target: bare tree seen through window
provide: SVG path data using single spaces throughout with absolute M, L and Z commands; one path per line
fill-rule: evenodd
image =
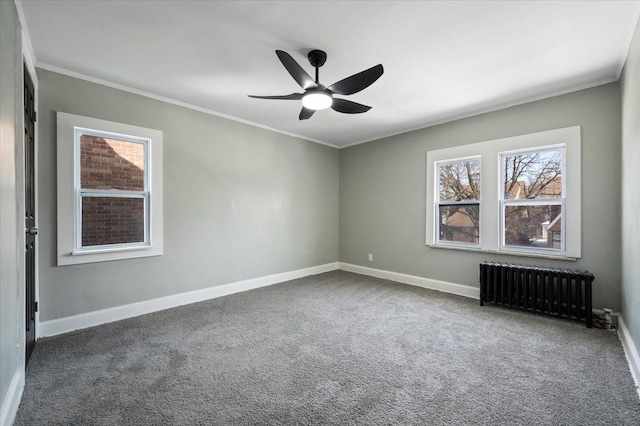
M 438 165 L 439 191 L 439 201 L 438 205 L 439 225 L 438 233 L 440 241 L 447 241 L 478 244 L 479 240 L 480 190 L 480 159 L 469 159 L 459 161 L 442 163 Z
M 542 248 L 560 248 L 559 237 L 562 233 L 562 170 L 563 152 L 561 148 L 555 148 L 542 151 L 536 151 L 502 155 L 502 168 L 504 187 L 503 199 L 504 205 L 504 219 L 503 228 L 505 245 L 537 247 Z

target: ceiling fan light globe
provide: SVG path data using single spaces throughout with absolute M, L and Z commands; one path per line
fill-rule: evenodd
M 333 100 L 331 96 L 325 92 L 309 92 L 303 96 L 302 101 L 303 107 L 314 110 L 322 110 L 328 108 L 332 105 Z

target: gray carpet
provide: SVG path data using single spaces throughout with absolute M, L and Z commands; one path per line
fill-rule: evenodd
M 452 424 L 640 425 L 640 403 L 617 334 L 603 330 L 588 329 L 581 323 L 492 307 L 482 307 L 474 300 L 340 271 L 335 271 L 192 305 L 172 309 L 40 341 L 27 371 L 26 386 L 15 425 L 86 424 L 105 425 L 278 424 Z

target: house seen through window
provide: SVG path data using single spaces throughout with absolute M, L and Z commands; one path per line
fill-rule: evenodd
M 469 159 L 457 160 L 438 163 L 438 203 L 437 210 L 439 218 L 438 227 L 438 241 L 465 244 L 479 244 L 480 233 L 480 158 Z
M 501 154 L 501 171 L 503 192 L 501 197 L 502 223 L 502 244 L 506 247 L 510 246 L 523 248 L 561 250 L 564 244 L 563 221 L 563 164 L 564 148 L 558 147 L 547 149 Z
M 574 126 L 462 145 L 457 145 L 428 151 L 426 170 L 427 183 L 426 206 L 426 244 L 431 247 L 482 251 L 512 255 L 539 256 L 572 260 L 581 257 L 581 176 L 580 172 L 581 130 L 579 126 Z

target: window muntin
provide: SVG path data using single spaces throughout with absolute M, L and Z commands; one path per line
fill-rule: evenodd
M 535 252 L 564 253 L 565 243 L 565 235 L 563 227 L 565 208 L 565 183 L 563 179 L 565 164 L 565 146 L 550 146 L 536 149 L 500 153 L 501 197 L 500 201 L 501 213 L 501 250 L 514 250 L 526 252 Z
M 437 192 L 436 197 L 437 237 L 436 244 L 472 245 L 477 246 L 480 242 L 480 200 L 481 182 L 480 169 L 481 163 L 478 157 L 460 159 L 437 162 Z
M 75 128 L 75 148 L 76 236 L 75 251 L 85 251 L 99 249 L 149 245 L 149 176 L 148 172 L 149 154 L 149 140 L 142 138 L 82 128 Z

